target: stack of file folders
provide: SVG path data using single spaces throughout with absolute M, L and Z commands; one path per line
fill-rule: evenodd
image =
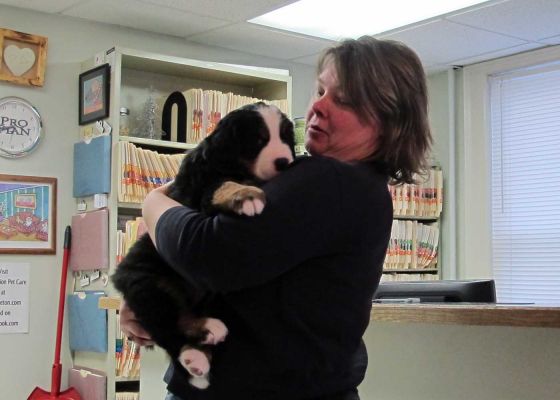
M 161 154 L 155 151 L 140 148 L 129 142 L 119 142 L 120 164 L 118 194 L 118 201 L 123 202 L 141 203 L 147 194 L 153 189 L 169 182 L 176 176 L 183 158 L 185 154 Z

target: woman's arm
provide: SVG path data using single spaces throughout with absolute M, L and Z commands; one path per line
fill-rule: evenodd
M 209 217 L 195 210 L 182 206 L 164 196 L 165 189 L 153 191 L 147 198 L 144 206 L 146 223 L 161 255 L 178 273 L 212 290 L 225 292 L 261 284 L 278 276 L 312 257 L 322 257 L 337 251 L 345 251 L 344 244 L 346 234 L 343 230 L 345 216 L 341 215 L 341 198 L 340 175 L 332 160 L 317 160 L 313 157 L 299 162 L 262 187 L 267 195 L 267 203 L 261 215 L 252 217 L 221 214 L 214 217 Z
M 170 182 L 149 192 L 144 201 L 142 207 L 142 215 L 145 223 L 148 228 L 148 233 L 157 249 L 155 230 L 158 221 L 162 214 L 174 207 L 181 206 L 181 204 L 167 196 L 170 186 L 174 182 Z

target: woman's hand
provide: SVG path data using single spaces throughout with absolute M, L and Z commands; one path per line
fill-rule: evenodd
M 120 305 L 119 312 L 120 326 L 121 330 L 129 339 L 142 346 L 150 346 L 155 345 L 155 343 L 150 336 L 141 326 L 137 320 L 132 310 L 127 306 L 126 302 L 122 298 Z

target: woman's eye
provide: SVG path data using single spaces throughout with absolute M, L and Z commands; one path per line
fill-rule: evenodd
M 336 98 L 335 96 L 335 102 L 340 105 L 345 106 L 350 106 L 352 105 L 349 99 L 348 99 L 344 97 L 337 96 Z

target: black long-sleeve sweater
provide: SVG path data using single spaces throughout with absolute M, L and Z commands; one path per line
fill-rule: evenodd
M 186 400 L 209 399 L 228 399 L 291 400 L 312 398 L 357 387 L 365 372 L 362 337 L 369 320 L 372 296 L 378 284 L 391 228 L 392 206 L 387 187 L 387 178 L 370 163 L 347 164 L 326 157 L 306 157 L 297 160 L 291 167 L 264 186 L 267 202 L 262 214 L 255 217 L 223 215 L 209 217 L 185 207 L 174 207 L 161 215 L 156 228 L 156 239 L 158 250 L 174 269 L 217 294 L 210 315 L 222 319 L 230 330 L 226 341 L 215 348 L 211 366 L 210 387 L 204 391 L 188 386 L 186 372 L 176 365 L 168 386 L 170 391 Z

